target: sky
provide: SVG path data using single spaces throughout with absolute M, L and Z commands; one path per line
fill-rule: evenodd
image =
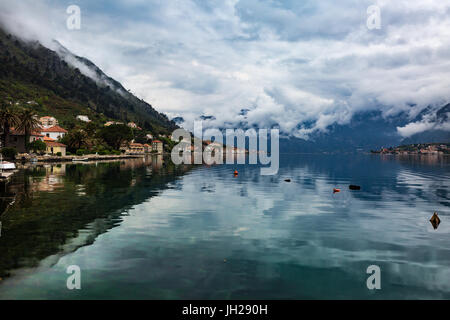
M 199 116 L 214 116 L 206 125 L 212 127 L 235 127 L 243 122 L 263 128 L 278 125 L 284 134 L 306 139 L 314 132 L 326 131 L 331 124 L 347 124 L 356 112 L 380 110 L 387 119 L 403 112 L 409 115 L 411 122 L 397 131 L 404 137 L 438 126 L 430 116 L 417 123 L 412 120 L 421 110 L 430 105 L 436 108 L 450 101 L 450 0 L 257 0 L 73 0 L 69 1 L 41 0 L 0 0 L 0 21 L 9 31 L 29 40 L 38 40 L 48 47 L 54 38 L 77 55 L 86 57 L 132 92 L 172 118 L 182 116 L 188 129 Z M 70 4 L 81 8 L 80 30 L 69 30 L 66 23 L 69 16 L 66 11 Z M 379 7 L 380 26 L 375 29 L 373 23 L 371 6 Z M 450 124 L 444 124 L 444 129 L 450 130 Z

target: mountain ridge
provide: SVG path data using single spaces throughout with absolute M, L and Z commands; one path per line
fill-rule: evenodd
M 27 42 L 0 29 L 0 98 L 5 102 L 24 104 L 28 101 L 36 101 L 35 109 L 39 114 L 44 115 L 48 113 L 61 119 L 61 123 L 69 127 L 73 127 L 76 115 L 85 114 L 100 122 L 108 120 L 133 121 L 145 129 L 155 133 L 167 134 L 179 127 L 165 115 L 154 109 L 151 105 L 136 97 L 125 89 L 119 82 L 108 76 L 90 60 L 75 55 L 56 41 L 54 42 L 56 51 L 50 49 L 37 42 Z M 83 69 L 83 65 L 87 70 L 80 70 L 77 65 Z M 90 70 L 92 74 L 85 75 Z

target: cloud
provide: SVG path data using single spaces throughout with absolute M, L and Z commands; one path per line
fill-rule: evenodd
M 438 105 L 450 100 L 450 2 L 438 0 L 379 0 L 305 1 L 239 0 L 129 1 L 90 1 L 86 0 L 53 2 L 49 0 L 33 1 L 3 0 L 0 5 L 0 20 L 14 33 L 39 40 L 47 45 L 53 37 L 74 53 L 88 58 L 134 93 L 171 117 L 182 116 L 187 127 L 202 115 L 212 115 L 216 118 L 204 124 L 213 127 L 232 127 L 244 123 L 261 127 L 279 126 L 284 133 L 307 139 L 310 134 L 317 131 L 326 131 L 329 125 L 348 123 L 357 111 L 380 110 L 386 118 L 404 112 L 412 118 L 429 105 Z M 69 4 L 78 4 L 82 11 L 82 27 L 78 32 L 65 29 L 66 9 Z M 366 26 L 367 7 L 374 4 L 381 7 L 381 30 L 368 30 Z M 414 123 L 398 130 L 401 135 L 431 126 L 428 122 Z M 244 116 L 241 109 L 248 110 Z
M 435 116 L 427 115 L 420 121 L 412 122 L 402 127 L 397 127 L 397 131 L 401 136 L 406 138 L 421 132 L 432 130 L 437 130 L 450 131 L 450 124 L 447 120 L 443 121 L 439 121 Z M 450 113 L 447 113 L 445 119 L 450 119 Z

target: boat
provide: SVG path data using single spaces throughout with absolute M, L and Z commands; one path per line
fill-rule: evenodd
M 15 170 L 16 168 L 15 164 L 11 162 L 3 161 L 1 162 L 0 163 L 0 169 L 3 170 Z
M 72 161 L 75 162 L 85 161 L 89 161 L 89 158 L 73 158 Z

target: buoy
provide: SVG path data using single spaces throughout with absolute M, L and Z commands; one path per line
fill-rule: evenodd
M 362 188 L 360 186 L 354 185 L 350 185 L 349 188 L 351 190 L 359 190 Z
M 236 169 L 234 172 L 235 177 L 236 176 L 238 175 L 238 171 Z
M 337 188 L 334 188 L 333 191 L 333 193 L 339 193 L 341 190 Z
M 283 181 L 287 182 L 291 182 L 291 179 L 286 179 Z
M 441 222 L 439 217 L 437 213 L 438 212 L 434 212 L 434 213 L 431 219 L 430 220 L 431 223 L 434 229 L 437 229 L 440 223 Z

